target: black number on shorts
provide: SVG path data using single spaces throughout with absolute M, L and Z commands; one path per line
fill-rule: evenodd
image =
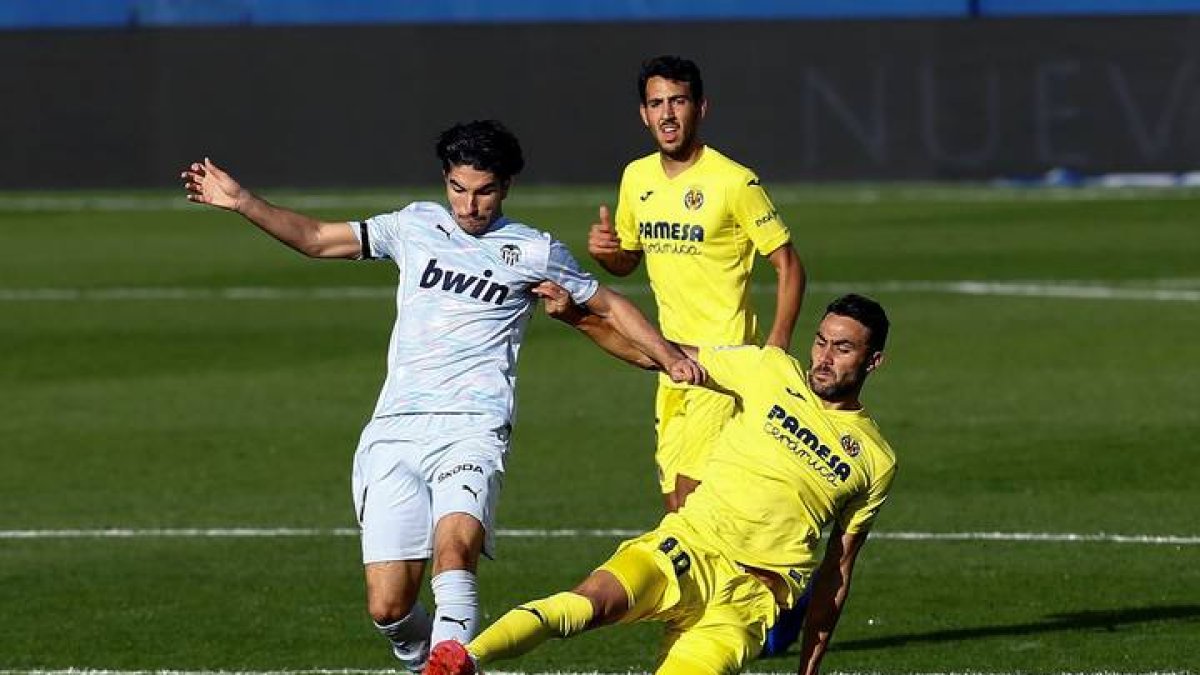
M 686 552 L 682 550 L 675 551 L 679 546 L 678 540 L 673 537 L 668 537 L 661 542 L 658 548 L 663 553 L 670 559 L 677 577 L 684 575 L 690 568 L 690 558 Z

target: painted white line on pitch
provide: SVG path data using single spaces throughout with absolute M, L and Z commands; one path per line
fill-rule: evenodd
M 265 538 L 358 536 L 359 532 L 356 528 L 268 528 L 235 527 L 231 528 L 151 528 L 145 529 L 123 528 L 81 529 L 0 530 L 0 539 L 64 539 L 87 538 L 119 539 L 128 538 Z M 1137 544 L 1162 545 L 1200 545 L 1200 536 L 1094 533 L 980 532 L 884 532 L 871 533 L 872 540 L 917 541 L 976 541 Z M 509 538 L 549 539 L 562 538 L 626 538 L 641 535 L 645 531 L 623 528 L 601 529 L 502 529 L 496 531 L 497 536 Z
M 1200 284 L 1197 279 L 1164 279 L 1134 282 L 1139 285 L 1116 285 L 1084 281 L 979 281 L 975 280 L 941 281 L 905 280 L 862 282 L 815 282 L 809 286 L 814 291 L 828 293 L 856 292 L 867 293 L 918 293 L 981 296 L 1033 297 L 1067 299 L 1179 302 L 1200 302 L 1200 288 L 1190 288 Z M 208 288 L 164 287 L 70 288 L 16 288 L 0 289 L 0 302 L 101 302 L 124 301 L 259 301 L 385 299 L 394 297 L 395 286 L 346 286 L 342 287 L 242 287 Z M 612 288 L 626 295 L 643 296 L 650 292 L 646 285 L 613 284 Z M 754 293 L 774 293 L 774 287 L 758 285 L 753 288 Z

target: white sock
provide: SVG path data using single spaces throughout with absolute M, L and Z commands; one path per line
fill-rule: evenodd
M 447 570 L 432 577 L 431 584 L 434 596 L 435 606 L 431 643 L 435 645 L 443 641 L 452 639 L 464 644 L 470 641 L 478 632 L 479 613 L 476 575 L 466 570 Z
M 423 669 L 427 660 L 430 646 L 431 620 L 425 608 L 418 602 L 412 608 L 407 616 L 390 624 L 383 625 L 376 623 L 376 628 L 391 642 L 393 653 L 409 671 L 419 672 Z

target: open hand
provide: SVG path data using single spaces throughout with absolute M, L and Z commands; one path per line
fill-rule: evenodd
M 228 174 L 215 165 L 207 156 L 203 161 L 193 163 L 181 173 L 188 200 L 225 209 L 237 211 L 246 191 Z

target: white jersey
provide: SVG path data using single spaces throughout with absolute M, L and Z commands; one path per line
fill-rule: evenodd
M 478 237 L 463 231 L 444 207 L 432 202 L 414 202 L 402 210 L 375 216 L 352 226 L 362 245 L 362 259 L 390 258 L 398 266 L 397 315 L 388 350 L 388 372 L 374 412 L 374 417 L 416 413 L 477 413 L 497 416 L 502 422 L 511 422 L 514 411 L 514 392 L 517 360 L 525 329 L 537 300 L 529 288 L 546 279 L 564 287 L 578 305 L 592 298 L 599 285 L 594 277 L 581 269 L 566 247 L 548 234 L 502 217 Z

